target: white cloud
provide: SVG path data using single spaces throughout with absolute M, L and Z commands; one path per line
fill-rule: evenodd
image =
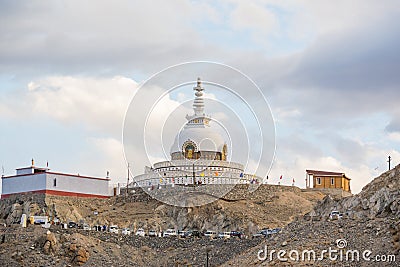
M 7 109 L 9 114 L 2 114 L 1 116 L 12 116 L 17 118 L 36 117 L 47 117 L 52 118 L 58 121 L 72 125 L 81 125 L 91 130 L 99 130 L 111 133 L 121 133 L 124 115 L 130 100 L 134 94 L 137 87 L 137 83 L 131 79 L 120 76 L 116 76 L 111 78 L 78 77 L 68 76 L 51 76 L 32 81 L 27 85 L 27 89 L 21 97 L 10 96 L 8 102 L 0 103 L 0 108 Z
M 311 15 L 312 21 L 318 31 L 318 34 L 322 35 L 327 33 L 348 30 L 353 30 L 357 28 L 369 26 L 372 27 L 376 24 L 381 22 L 386 17 L 390 16 L 399 12 L 399 6 L 397 1 L 386 1 L 384 5 L 375 1 L 367 1 L 359 0 L 350 2 L 345 0 L 333 1 L 310 1 L 304 0 L 300 2 L 302 7 L 310 13 L 306 15 Z
M 389 139 L 395 142 L 396 142 L 400 143 L 400 132 L 393 132 L 388 134 Z
M 209 5 L 202 3 L 197 4 L 187 0 L 144 2 L 128 1 L 124 0 L 111 3 L 106 1 L 89 1 L 84 3 L 72 0 L 67 3 L 59 4 L 49 1 L 41 2 L 4 4 L 0 10 L 0 24 L 5 26 L 0 29 L 0 56 L 2 60 L 0 65 L 5 71 L 13 73 L 23 71 L 39 73 L 45 72 L 80 73 L 122 73 L 128 73 L 134 69 L 141 72 L 148 69 L 152 72 L 158 71 L 161 67 L 176 63 L 178 58 L 184 61 L 195 57 L 209 49 L 208 40 L 202 39 L 194 27 L 198 19 L 216 21 L 215 9 Z M 212 50 L 214 55 L 218 51 L 223 52 L 219 48 L 214 46 Z
M 238 2 L 231 14 L 230 21 L 234 29 L 240 30 L 247 29 L 254 30 L 261 34 L 264 36 L 276 30 L 278 25 L 277 20 L 275 14 L 267 9 L 260 5 L 255 2 L 242 1 Z
M 274 110 L 274 118 L 276 122 L 280 122 L 280 121 L 284 122 L 291 119 L 295 119 L 301 116 L 301 112 L 296 108 L 285 108 L 279 107 L 275 109 Z
M 117 139 L 113 138 L 101 138 L 89 137 L 87 141 L 91 146 L 91 151 L 86 152 L 83 158 L 85 160 L 77 167 L 81 170 L 87 170 L 87 172 L 95 174 L 105 176 L 106 172 L 109 171 L 112 184 L 119 182 L 120 183 L 126 183 L 127 179 L 127 168 L 126 163 L 123 152 L 123 146 L 121 141 Z

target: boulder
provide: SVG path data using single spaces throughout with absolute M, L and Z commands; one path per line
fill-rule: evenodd
M 80 241 L 75 239 L 69 246 L 68 249 L 68 253 L 71 257 L 71 262 L 76 265 L 81 266 L 87 262 L 89 260 L 90 254 L 88 250 Z
M 43 250 L 45 254 L 52 254 L 56 253 L 58 249 L 57 240 L 53 232 L 47 231 L 46 236 L 45 242 L 44 242 L 43 246 Z
M 89 257 L 89 253 L 85 248 L 81 247 L 77 250 L 76 255 L 76 256 L 74 260 L 76 264 L 80 266 L 84 264 L 88 261 Z
M 390 229 L 392 236 L 393 248 L 395 253 L 399 253 L 400 251 L 400 222 L 396 225 L 391 225 Z
M 18 203 L 14 203 L 11 207 L 10 211 L 6 219 L 6 223 L 9 225 L 13 224 L 14 223 L 19 222 L 23 212 L 23 206 L 20 206 L 22 205 Z

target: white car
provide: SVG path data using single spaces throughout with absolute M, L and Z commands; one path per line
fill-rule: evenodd
M 148 236 L 151 237 L 156 237 L 157 236 L 157 232 L 156 231 L 152 229 L 153 230 L 149 230 L 148 232 Z
M 217 232 L 208 230 L 208 232 L 207 230 L 204 234 L 205 237 L 214 238 L 217 236 Z
M 117 235 L 119 230 L 117 225 L 111 225 L 109 228 L 109 232 L 112 233 L 117 233 Z
M 332 211 L 329 216 L 329 219 L 332 220 L 337 220 L 342 218 L 344 216 L 338 211 Z
M 139 228 L 136 232 L 135 235 L 144 237 L 145 236 L 145 232 L 143 228 Z
M 231 232 L 222 232 L 218 234 L 218 238 L 227 239 L 231 237 Z
M 130 235 L 131 233 L 130 229 L 128 228 L 123 228 L 121 233 L 124 235 Z
M 178 229 L 177 234 L 178 236 L 184 238 L 186 234 L 187 231 L 182 231 L 184 230 L 179 231 Z
M 87 224 L 83 224 L 83 230 L 91 230 L 91 227 Z
M 165 237 L 170 236 L 177 236 L 177 231 L 173 229 L 167 229 L 167 230 L 163 232 L 163 236 Z

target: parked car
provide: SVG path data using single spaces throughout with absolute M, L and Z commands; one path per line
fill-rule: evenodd
M 273 234 L 273 230 L 271 229 L 265 228 L 263 229 L 259 232 L 265 236 L 272 235 Z
M 342 214 L 338 211 L 335 210 L 331 212 L 329 216 L 329 219 L 332 220 L 337 220 L 342 218 L 343 216 L 343 214 Z
M 217 237 L 217 232 L 209 230 L 207 230 L 204 234 L 205 237 L 213 238 Z
M 150 237 L 156 237 L 157 236 L 157 232 L 154 230 L 149 230 L 148 235 Z
M 231 232 L 221 232 L 218 234 L 218 238 L 225 239 L 227 239 L 231 237 Z
M 243 238 L 242 237 L 244 236 L 243 232 L 237 231 L 231 231 L 231 235 L 230 233 L 231 237 Z
M 83 230 L 91 230 L 91 228 L 88 224 L 84 223 L 82 227 Z
M 278 228 L 270 229 L 265 228 L 261 230 L 260 233 L 264 235 L 266 237 L 270 236 L 271 235 L 279 233 L 281 230 L 281 228 Z
M 124 235 L 130 235 L 131 233 L 130 229 L 128 228 L 123 228 L 121 233 Z
M 179 230 L 178 229 L 177 235 L 182 238 L 183 238 L 187 237 L 185 235 L 187 231 Z
M 94 225 L 91 229 L 95 231 L 100 231 L 101 230 L 101 226 L 97 225 Z
M 139 228 L 136 232 L 135 235 L 144 237 L 145 236 L 145 232 L 143 228 Z
M 51 225 L 51 223 L 49 222 L 45 222 L 47 223 L 41 224 L 41 227 L 46 228 L 44 229 L 49 229 Z
M 30 216 L 29 219 L 30 223 L 33 224 L 45 224 L 49 222 L 49 220 L 48 216 Z
M 281 230 L 281 228 L 275 228 L 271 230 L 272 234 L 276 234 L 280 232 Z
M 119 230 L 117 225 L 111 225 L 109 228 L 109 232 L 112 233 L 117 233 L 117 235 Z
M 68 224 L 68 228 L 77 228 L 77 223 L 76 223 L 72 221 L 71 220 Z
M 265 232 L 261 231 L 258 232 L 252 235 L 252 238 L 262 238 L 266 237 L 266 236 Z
M 167 230 L 163 232 L 163 236 L 165 237 L 172 236 L 177 236 L 177 231 L 173 229 L 167 229 Z
M 59 218 L 55 218 L 54 217 L 53 222 L 55 225 L 60 225 L 61 222 Z
M 200 238 L 201 237 L 201 233 L 197 230 L 188 230 L 187 232 L 186 230 L 185 237 L 196 237 Z

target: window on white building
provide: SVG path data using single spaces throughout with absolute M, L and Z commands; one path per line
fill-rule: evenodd
M 57 185 L 57 180 L 55 177 L 53 180 L 53 186 L 56 187 Z

